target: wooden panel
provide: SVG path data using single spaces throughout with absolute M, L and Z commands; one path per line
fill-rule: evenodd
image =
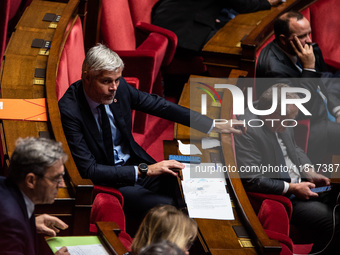
M 31 46 L 33 39 L 42 39 L 46 41 L 51 41 L 53 37 L 54 33 L 54 29 L 45 30 L 43 29 L 32 29 L 32 31 L 30 30 L 17 30 L 13 33 L 9 43 L 6 50 L 5 57 L 5 59 L 8 54 L 19 55 L 24 55 L 37 57 L 39 53 L 40 49 L 38 48 L 32 48 Z
M 30 29 L 34 30 L 37 29 L 49 29 L 50 22 L 44 21 L 43 20 L 44 17 L 46 13 L 50 13 L 58 15 L 62 15 L 63 12 L 67 4 L 66 3 L 62 3 L 47 1 L 33 1 L 30 5 L 25 11 L 21 18 L 20 22 L 16 27 L 17 31 L 19 29 L 31 30 Z
M 46 69 L 47 63 L 47 56 L 27 56 L 7 53 L 4 62 L 3 70 L 2 83 L 2 90 L 1 90 L 3 98 L 41 98 L 45 97 L 45 85 L 33 85 L 34 76 L 35 68 L 39 68 Z
M 58 105 L 56 98 L 56 76 L 58 64 L 63 47 L 68 34 L 65 32 L 68 24 L 75 20 L 78 6 L 80 0 L 70 0 L 65 3 L 34 0 L 18 23 L 17 30 L 13 34 L 8 45 L 2 67 L 1 80 L 1 90 L 3 98 L 47 98 L 48 122 L 23 121 L 3 120 L 4 140 L 6 152 L 10 157 L 15 147 L 15 142 L 18 137 L 22 137 L 33 136 L 38 137 L 41 133 L 62 142 L 65 150 L 69 158 L 65 165 L 66 174 L 65 179 L 67 187 L 60 189 L 56 200 L 54 204 L 37 206 L 37 213 L 49 213 L 55 215 L 62 215 L 71 227 L 65 233 L 76 235 L 85 235 L 89 233 L 89 228 L 90 212 L 92 204 L 92 193 L 93 185 L 90 180 L 81 178 L 73 160 L 64 135 L 60 119 Z M 43 22 L 42 19 L 44 12 L 53 12 L 61 15 L 57 28 L 51 29 L 46 27 L 47 23 Z M 34 38 L 52 41 L 48 55 L 39 55 L 40 48 L 31 48 L 31 44 Z M 34 85 L 33 83 L 35 68 L 39 68 L 46 69 L 46 76 L 45 85 Z

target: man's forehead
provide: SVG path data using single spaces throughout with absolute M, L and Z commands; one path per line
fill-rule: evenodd
M 103 77 L 112 78 L 116 78 L 121 76 L 122 72 L 121 73 L 120 69 L 116 69 L 118 70 L 110 71 L 106 70 L 100 71 L 96 71 L 98 72 L 94 75 L 98 78 L 105 78 Z
M 301 29 L 307 30 L 311 30 L 310 24 L 308 20 L 304 17 L 303 19 L 297 20 L 297 18 L 293 17 L 292 19 L 291 17 L 289 24 L 289 28 L 291 33 L 298 32 L 300 32 Z
M 58 160 L 51 166 L 47 168 L 45 174 L 49 174 L 47 173 L 54 174 L 63 174 L 64 172 L 64 164 L 61 158 L 60 160 Z

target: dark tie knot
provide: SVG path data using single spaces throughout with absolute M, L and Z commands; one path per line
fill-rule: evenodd
M 100 108 L 101 114 L 104 110 L 106 113 L 105 106 L 104 104 L 103 104 L 99 104 L 101 105 L 98 105 L 99 110 Z

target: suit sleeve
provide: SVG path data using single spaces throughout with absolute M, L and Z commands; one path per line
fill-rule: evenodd
M 249 134 L 248 130 L 247 133 L 241 136 L 234 136 L 235 141 L 235 145 L 236 155 L 239 173 L 246 191 L 281 195 L 283 191 L 284 186 L 284 182 L 281 180 L 266 177 L 261 171 L 260 167 L 263 161 L 263 156 L 261 153 L 261 148 L 257 145 L 262 143 Z
M 23 214 L 22 209 L 19 205 L 19 201 L 17 201 L 17 198 L 13 196 L 16 192 L 9 192 L 8 186 L 6 186 L 6 189 L 2 189 L 2 184 L 0 183 L 1 200 L 0 203 L 0 254 L 22 255 L 32 253 L 34 249 L 33 238 L 30 227 L 28 224 L 27 214 L 25 215 Z
M 132 98 L 131 100 L 133 109 L 139 110 L 155 116 L 156 116 L 188 126 L 204 133 L 207 133 L 211 128 L 213 124 L 213 120 L 212 119 L 197 112 L 173 103 L 157 95 L 153 94 L 149 94 L 136 89 L 128 85 Z
M 270 3 L 266 0 L 237 0 L 235 1 L 228 1 L 228 3 L 226 6 L 226 7 L 231 8 L 240 13 L 246 13 L 255 12 L 261 10 L 266 10 L 271 8 L 271 7 Z

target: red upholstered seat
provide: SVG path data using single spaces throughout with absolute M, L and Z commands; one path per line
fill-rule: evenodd
M 78 16 L 73 25 L 73 22 L 69 23 L 65 35 L 66 37 L 68 34 L 64 47 L 59 63 L 57 76 L 56 83 L 56 91 L 58 100 L 62 97 L 70 85 L 80 79 L 81 75 L 82 63 L 85 57 L 85 53 L 83 39 L 82 24 L 80 19 Z M 67 31 L 72 27 L 71 31 Z
M 153 6 L 160 0 L 129 0 L 129 4 L 133 21 L 134 23 L 135 24 L 139 22 L 144 22 L 150 24 L 151 24 L 151 15 Z
M 289 222 L 290 218 L 288 216 L 291 212 L 286 211 L 286 207 L 280 201 L 276 201 L 271 199 L 264 199 L 258 213 L 258 217 L 265 231 L 269 238 L 274 239 L 279 241 L 282 247 L 280 255 L 303 254 L 309 254 L 312 248 L 313 244 L 300 244 L 298 245 L 294 244 L 289 236 Z
M 137 77 L 139 80 L 139 89 L 146 92 L 162 95 L 163 91 L 161 75 L 160 71 L 162 66 L 167 66 L 171 62 L 174 55 L 177 43 L 177 37 L 170 31 L 153 25 L 138 21 L 134 24 L 131 14 L 128 0 L 102 0 L 101 27 L 101 36 L 103 43 L 116 52 L 123 59 L 125 66 L 123 73 L 126 76 Z M 144 133 L 147 116 L 143 113 L 136 113 L 136 120 L 137 126 L 135 125 L 134 131 L 140 133 Z
M 186 82 L 190 74 L 203 75 L 207 70 L 206 66 L 203 63 L 203 56 L 184 56 L 180 54 L 176 53 L 172 61 L 169 65 L 165 67 L 163 72 L 164 78 L 168 77 L 171 81 L 167 81 L 166 85 L 171 86 L 173 85 L 172 81 L 180 81 Z M 129 0 L 129 2 L 133 23 L 136 24 L 139 22 L 151 23 L 151 19 L 152 9 L 159 0 Z M 170 86 L 169 90 L 171 90 L 179 88 L 171 88 Z
M 112 221 L 117 223 L 120 228 L 121 232 L 119 233 L 118 237 L 126 249 L 129 250 L 132 242 L 132 238 L 126 233 L 125 224 L 125 218 L 124 213 L 122 207 L 122 197 L 119 191 L 113 195 L 106 193 L 99 193 L 96 195 L 92 205 L 90 221 L 90 232 L 95 233 L 97 232 L 97 229 L 95 223 L 99 221 L 107 221 L 105 222 Z
M 339 43 L 340 37 L 340 21 L 339 17 L 340 9 L 339 0 L 319 0 L 313 4 L 309 7 L 310 11 L 310 19 L 313 37 L 313 41 L 317 42 L 323 54 L 325 62 L 329 65 L 337 69 L 340 69 L 340 47 Z

